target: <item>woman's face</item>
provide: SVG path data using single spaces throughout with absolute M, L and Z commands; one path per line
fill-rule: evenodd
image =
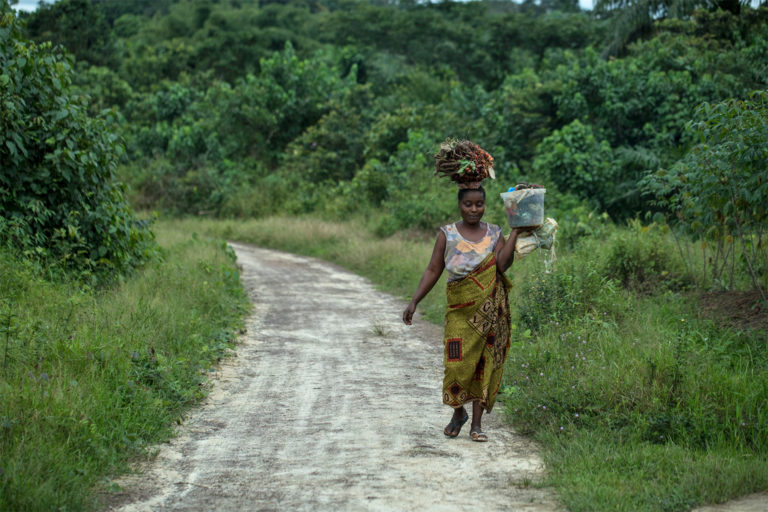
M 479 191 L 470 191 L 465 193 L 459 203 L 459 207 L 462 218 L 465 223 L 470 225 L 478 223 L 484 215 L 485 205 L 485 201 L 484 194 Z

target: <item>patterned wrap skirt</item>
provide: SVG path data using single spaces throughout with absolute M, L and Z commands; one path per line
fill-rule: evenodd
M 495 255 L 491 252 L 472 272 L 462 279 L 447 283 L 447 309 L 445 318 L 443 402 L 455 408 L 472 401 L 480 401 L 485 410 L 490 411 L 494 404 L 501 382 L 503 369 L 510 344 L 510 313 L 508 297 L 511 284 L 507 277 L 497 272 Z

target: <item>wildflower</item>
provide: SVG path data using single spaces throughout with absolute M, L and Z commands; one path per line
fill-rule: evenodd
M 542 372 L 540 372 L 540 376 L 542 376 L 543 378 L 544 374 L 543 372 Z
M 564 429 L 564 427 L 562 426 L 560 426 L 560 430 L 563 431 Z
M 579 416 L 578 412 L 577 414 L 576 412 L 575 417 L 578 418 Z

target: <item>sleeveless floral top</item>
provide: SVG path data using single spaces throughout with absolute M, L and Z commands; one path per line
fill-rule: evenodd
M 462 279 L 478 266 L 487 255 L 494 249 L 502 231 L 499 226 L 486 223 L 486 232 L 483 238 L 476 242 L 469 241 L 460 234 L 455 223 L 440 228 L 446 235 L 446 247 L 444 256 L 445 262 L 445 268 L 448 274 L 448 282 L 456 281 Z

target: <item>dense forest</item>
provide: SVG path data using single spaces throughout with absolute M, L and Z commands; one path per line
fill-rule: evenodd
M 687 182 L 676 181 L 696 160 L 709 159 L 718 144 L 718 107 L 732 113 L 765 111 L 765 99 L 749 96 L 768 82 L 768 9 L 729 4 L 693 10 L 697 4 L 633 3 L 635 13 L 610 2 L 599 2 L 594 13 L 581 11 L 574 1 L 401 3 L 297 1 L 290 2 L 62 0 L 24 16 L 24 36 L 35 42 L 50 41 L 72 54 L 71 95 L 88 97 L 88 112 L 124 141 L 125 152 L 119 155 L 117 175 L 131 185 L 133 202 L 138 208 L 223 216 L 254 216 L 316 212 L 338 218 L 376 210 L 382 236 L 407 228 L 433 228 L 453 211 L 450 187 L 431 177 L 431 156 L 445 137 L 469 137 L 494 154 L 500 178 L 492 193 L 521 181 L 539 181 L 550 187 L 550 203 L 565 222 L 593 211 L 619 221 L 647 213 L 683 212 L 690 231 L 697 237 L 715 236 L 708 230 L 733 218 L 706 218 L 707 229 L 697 227 L 695 205 L 682 205 Z M 752 216 L 750 230 L 764 231 L 768 220 L 757 202 L 768 194 L 764 170 L 757 179 L 753 164 L 766 156 L 760 151 L 697 175 L 692 181 L 719 179 L 720 173 L 741 167 L 756 180 L 743 188 L 757 197 L 743 197 L 742 214 Z M 706 107 L 727 100 L 747 102 Z
M 528 259 L 516 267 L 516 350 L 502 391 L 517 427 L 541 441 L 553 484 L 570 510 L 681 510 L 766 488 L 768 325 L 768 10 L 767 2 L 600 0 L 587 12 L 572 0 L 432 2 L 373 0 L 62 0 L 17 14 L 8 0 L 0 0 L 0 340 L 3 344 L 0 413 L 0 489 L 18 509 L 46 496 L 39 509 L 88 508 L 95 482 L 159 439 L 200 394 L 201 373 L 226 352 L 246 307 L 230 251 L 197 232 L 325 257 L 362 273 L 398 296 L 413 292 L 436 227 L 456 216 L 454 184 L 434 176 L 433 156 L 446 138 L 470 138 L 494 155 L 497 180 L 487 180 L 489 222 L 506 224 L 498 193 L 522 181 L 547 186 L 547 213 L 558 220 L 558 271 L 545 274 Z M 730 300 L 742 323 L 705 315 L 713 302 Z M 437 321 L 445 305 L 437 299 L 423 310 Z M 60 392 L 40 397 L 50 382 L 60 383 Z M 101 387 L 86 392 L 86 373 Z M 31 449 L 29 439 L 51 440 Z M 183 236 L 166 222 L 186 226 Z

